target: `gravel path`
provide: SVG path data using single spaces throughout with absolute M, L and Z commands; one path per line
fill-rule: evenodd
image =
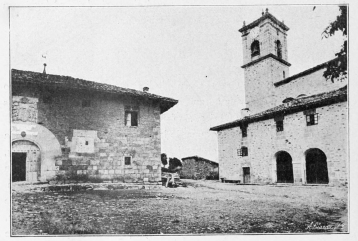
M 347 232 L 347 188 L 343 187 L 339 188 L 316 186 L 303 187 L 295 186 L 280 187 L 276 186 L 238 185 L 213 181 L 202 181 L 184 180 L 189 187 L 168 188 L 149 190 L 97 190 L 74 192 L 28 192 L 30 186 L 19 186 L 13 185 L 12 206 L 12 235 L 63 234 L 186 234 L 209 233 L 287 233 L 318 232 Z

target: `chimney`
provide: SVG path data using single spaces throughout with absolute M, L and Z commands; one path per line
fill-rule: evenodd
M 148 92 L 149 91 L 149 87 L 143 87 L 143 92 Z
M 43 64 L 44 66 L 43 74 L 46 74 L 46 68 L 47 64 L 45 63 Z
M 243 108 L 245 109 L 241 109 L 241 118 L 243 118 L 250 115 L 250 113 L 249 108 Z

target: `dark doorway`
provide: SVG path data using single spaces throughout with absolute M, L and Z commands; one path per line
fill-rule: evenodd
M 314 184 L 328 184 L 329 180 L 328 175 L 328 170 L 327 165 L 326 156 L 322 150 L 316 148 L 315 149 L 311 149 L 306 152 L 306 179 L 307 183 Z
M 250 168 L 248 167 L 243 167 L 243 178 L 244 176 L 243 181 L 245 183 L 250 183 Z
M 13 182 L 20 181 L 26 181 L 26 160 L 27 154 L 23 152 L 17 152 L 19 153 L 14 152 L 13 154 L 12 152 L 12 180 Z
M 276 154 L 277 172 L 277 183 L 293 183 L 294 181 L 293 176 L 292 159 L 289 153 L 285 152 L 286 151 L 282 151 Z

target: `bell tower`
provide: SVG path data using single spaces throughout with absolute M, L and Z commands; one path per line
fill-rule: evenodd
M 263 11 L 261 17 L 248 25 L 245 25 L 238 31 L 242 33 L 243 57 L 243 64 L 245 80 L 245 93 L 246 107 L 249 108 L 250 114 L 254 114 L 276 106 L 275 99 L 276 93 L 274 83 L 283 79 L 289 77 L 289 67 L 287 51 L 287 32 L 289 29 L 284 23 L 278 20 L 266 10 L 265 14 Z

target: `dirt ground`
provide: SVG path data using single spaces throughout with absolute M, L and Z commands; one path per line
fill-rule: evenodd
M 12 235 L 33 235 L 84 234 L 189 234 L 232 233 L 286 233 L 319 232 L 348 232 L 347 211 L 347 197 L 348 189 L 344 187 L 310 186 L 277 186 L 237 185 L 229 183 L 221 183 L 217 181 L 203 181 L 185 180 L 187 187 L 155 189 L 127 190 L 97 190 L 74 192 L 27 192 L 28 186 L 12 185 L 13 192 L 12 199 Z

